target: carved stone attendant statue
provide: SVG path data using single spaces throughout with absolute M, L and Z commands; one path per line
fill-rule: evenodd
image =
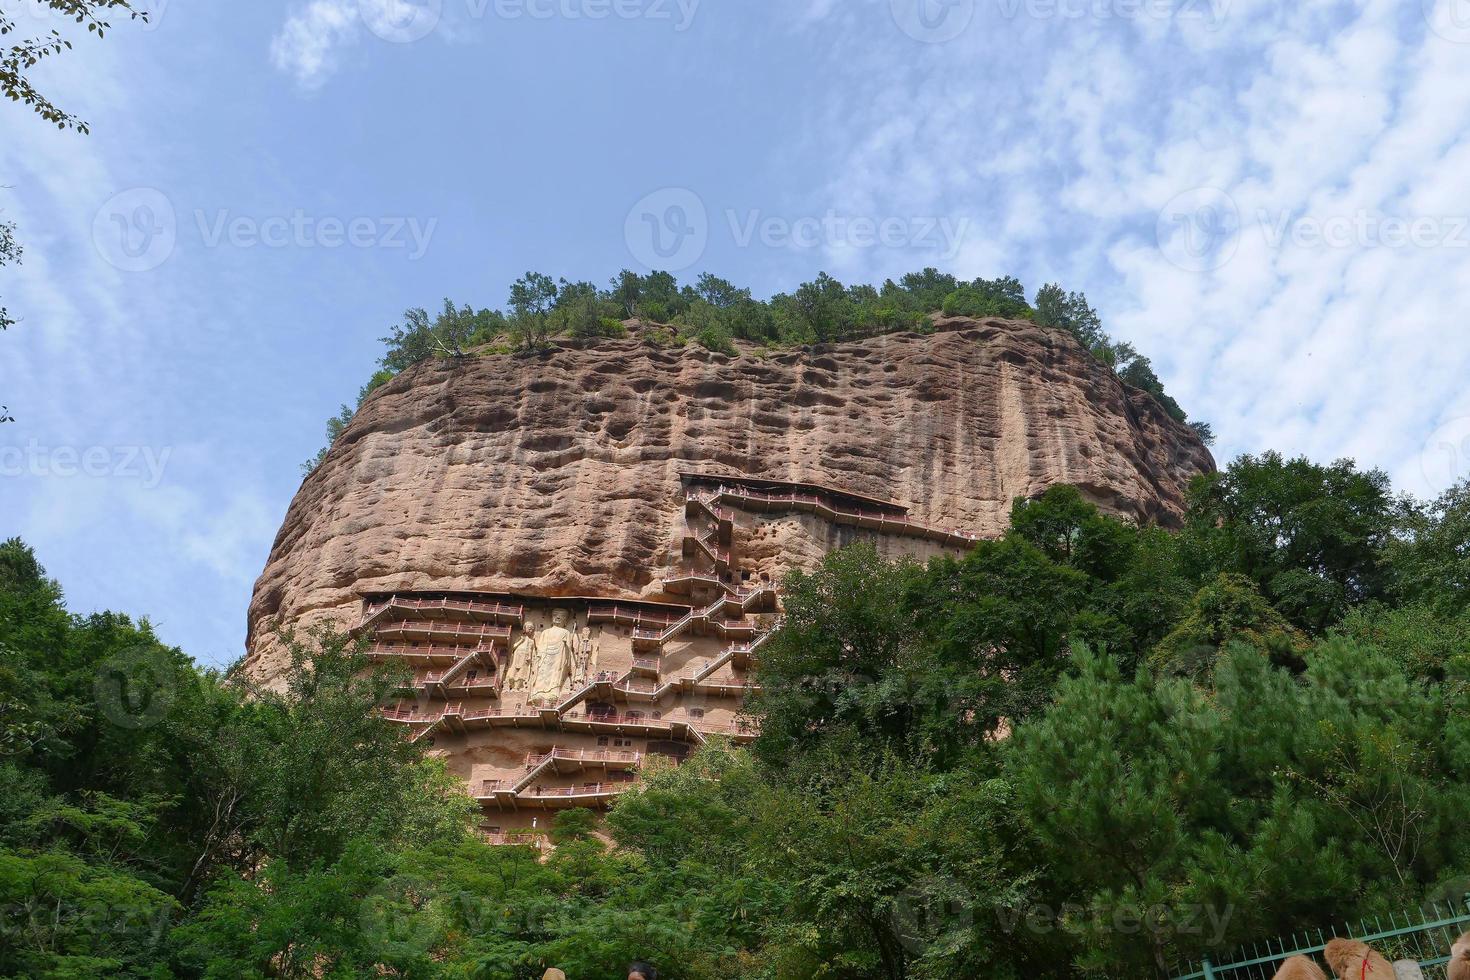
M 587 685 L 595 674 L 597 667 L 597 654 L 596 645 L 591 627 L 584 627 L 580 634 L 579 648 L 576 667 L 571 686 L 572 691 L 579 690 Z
M 578 664 L 579 646 L 577 636 L 566 627 L 570 615 L 564 608 L 552 611 L 552 624 L 537 635 L 535 657 L 530 684 L 529 704 L 554 705 L 560 700 L 564 686 L 571 678 Z
M 536 651 L 535 625 L 527 625 L 523 627 L 522 635 L 513 648 L 511 660 L 508 668 L 505 686 L 506 690 L 519 692 L 525 690 L 529 682 Z

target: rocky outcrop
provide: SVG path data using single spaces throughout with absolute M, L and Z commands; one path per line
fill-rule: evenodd
M 1127 388 L 1065 333 L 1015 321 L 939 319 L 934 334 L 900 333 L 849 343 L 730 357 L 693 346 L 662 350 L 633 337 L 529 357 L 498 355 L 421 363 L 373 394 L 293 500 L 249 609 L 249 670 L 267 679 L 282 667 L 270 623 L 355 622 L 363 594 L 442 591 L 554 597 L 610 597 L 667 600 L 664 577 L 678 562 L 685 507 L 681 473 L 732 474 L 820 486 L 903 504 L 917 522 L 988 535 L 1003 532 L 1012 499 L 1071 482 L 1107 511 L 1139 521 L 1177 524 L 1189 481 L 1215 464 L 1192 430 L 1170 419 L 1149 395 Z M 802 517 L 764 527 L 742 546 L 762 578 L 810 562 L 857 531 L 814 528 L 814 518 Z

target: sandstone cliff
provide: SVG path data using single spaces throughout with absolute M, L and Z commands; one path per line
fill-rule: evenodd
M 684 497 L 679 474 L 693 471 L 815 484 L 907 505 L 912 517 L 927 524 L 989 535 L 1003 531 L 1012 499 L 1064 482 L 1075 484 L 1107 511 L 1136 520 L 1175 524 L 1189 480 L 1215 464 L 1190 428 L 1172 421 L 1148 395 L 1126 388 L 1065 333 L 1019 321 L 940 319 L 934 335 L 903 333 L 816 348 L 729 357 L 699 348 L 657 349 L 634 337 L 530 357 L 492 356 L 421 363 L 373 394 L 292 502 L 249 609 L 250 670 L 271 677 L 280 666 L 269 623 L 355 622 L 363 593 L 442 591 L 541 596 L 664 599 L 665 572 L 678 562 Z M 773 530 L 746 542 L 746 554 L 773 576 L 791 564 L 809 564 L 843 535 Z

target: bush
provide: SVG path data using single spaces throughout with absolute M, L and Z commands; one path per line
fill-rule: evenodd
M 944 301 L 943 312 L 950 316 L 1017 318 L 1029 313 L 1030 309 L 1016 280 L 1007 278 L 993 281 L 979 280 L 962 286 L 947 296 Z
M 711 326 L 703 329 L 694 335 L 694 340 L 707 349 L 712 351 L 730 356 L 737 356 L 738 352 L 728 331 L 722 327 L 716 326 Z

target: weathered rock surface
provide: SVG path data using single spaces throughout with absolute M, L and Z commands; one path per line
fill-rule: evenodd
M 268 679 L 283 666 L 270 623 L 354 622 L 364 593 L 439 591 L 663 599 L 663 576 L 677 562 L 684 509 L 680 472 L 732 474 L 821 485 L 904 504 L 923 523 L 987 534 L 1003 532 L 1012 499 L 1072 482 L 1107 511 L 1140 521 L 1176 524 L 1188 482 L 1215 462 L 1190 428 L 1171 420 L 1149 395 L 1126 388 L 1066 334 L 1024 322 L 940 319 L 934 335 L 906 333 L 801 350 L 728 357 L 695 347 L 661 350 L 633 338 L 531 357 L 493 356 L 421 363 L 373 394 L 292 502 L 249 609 L 250 670 Z M 806 518 L 743 543 L 746 555 L 774 577 L 792 564 L 809 564 L 851 530 L 818 529 Z

